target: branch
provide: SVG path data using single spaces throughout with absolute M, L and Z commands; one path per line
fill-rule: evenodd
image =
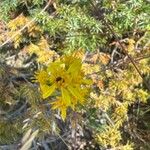
M 107 66 L 104 68 L 103 67 L 103 71 L 109 70 L 110 69 L 114 69 L 115 67 L 119 67 L 121 65 L 125 65 L 131 63 L 131 60 L 130 62 L 129 58 L 125 59 L 122 59 L 117 61 L 117 63 L 111 64 Z M 150 55 L 143 55 L 145 56 L 140 56 L 137 58 L 133 58 L 135 62 L 141 61 L 141 60 L 145 59 L 150 58 Z M 101 73 L 101 69 L 100 71 L 97 71 L 90 74 L 87 75 L 89 76 L 97 73 Z
M 150 88 L 146 81 L 145 81 L 141 71 L 140 70 L 137 66 L 134 60 L 131 55 L 129 55 L 125 48 L 120 41 L 118 37 L 113 30 L 113 28 L 109 25 L 105 19 L 105 16 L 103 19 L 104 23 L 108 28 L 108 29 L 112 34 L 115 38 L 119 44 L 121 48 L 125 54 L 129 59 L 132 64 L 139 75 L 142 79 L 144 84 L 145 84 L 148 90 L 150 91 Z M 108 20 L 110 24 L 113 24 L 109 21 L 111 20 Z

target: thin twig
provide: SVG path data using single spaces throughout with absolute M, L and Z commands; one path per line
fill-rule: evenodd
M 69 146 L 59 133 L 56 132 L 56 133 L 58 136 L 67 147 L 68 149 L 69 147 Z
M 110 124 L 110 125 L 114 127 L 114 123 L 109 116 L 105 111 L 101 110 L 104 114 L 106 119 L 107 119 Z
M 115 47 L 112 52 L 111 54 L 111 58 L 110 63 L 112 64 L 114 61 L 114 56 L 117 52 L 117 47 Z

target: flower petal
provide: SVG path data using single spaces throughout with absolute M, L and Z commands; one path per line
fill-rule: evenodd
M 82 83 L 89 85 L 92 85 L 93 83 L 94 82 L 90 79 L 84 79 L 83 78 Z
M 55 91 L 56 85 L 54 84 L 50 86 L 46 85 L 41 85 L 41 90 L 43 95 L 42 95 L 44 100 L 46 98 L 48 97 Z
M 54 102 L 49 103 L 52 104 L 52 109 L 57 109 L 63 106 L 62 100 L 58 99 L 60 100 L 57 100 Z
M 62 99 L 63 99 L 65 104 L 68 106 L 72 105 L 71 104 L 70 94 L 69 93 L 66 89 L 62 88 L 61 89 L 62 95 Z
M 37 72 L 35 77 L 36 77 L 37 82 L 39 82 L 41 84 L 47 83 L 46 82 L 49 77 L 48 73 L 44 70 L 40 70 L 42 71 Z
M 69 73 L 74 73 L 78 74 L 78 73 L 80 70 L 82 65 L 80 60 L 78 59 L 76 60 L 72 63 L 67 71 Z
M 69 86 L 68 89 L 72 95 L 76 98 L 80 100 L 81 100 L 85 99 L 81 96 L 83 94 L 79 92 L 81 91 L 78 90 L 78 88 L 75 88 L 71 86 Z
M 66 118 L 66 110 L 67 112 L 66 107 L 62 107 L 61 110 L 61 116 L 63 120 L 64 122 Z

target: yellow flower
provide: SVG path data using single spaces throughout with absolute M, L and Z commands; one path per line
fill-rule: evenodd
M 112 126 L 110 127 L 108 126 L 106 131 L 99 133 L 96 134 L 96 138 L 98 142 L 99 143 L 105 147 L 109 146 L 107 145 L 114 147 L 118 146 L 120 143 L 121 138 L 121 134 L 118 129 L 114 126 L 113 128 Z
M 65 103 L 65 101 L 62 101 L 64 100 L 60 97 L 58 97 L 56 101 L 51 103 L 53 105 L 52 108 L 53 109 L 59 109 L 60 110 L 62 119 L 65 120 L 66 116 L 66 113 L 67 107 Z
M 134 55 L 135 51 L 134 52 L 135 45 L 135 41 L 132 39 L 127 39 L 127 44 L 126 49 L 129 53 L 130 54 Z
M 49 49 L 49 45 L 46 39 L 45 40 L 43 36 L 37 44 L 34 44 L 32 43 L 24 49 L 31 55 L 33 54 L 33 53 L 37 55 L 37 60 L 38 62 L 44 64 L 42 63 L 47 64 L 53 60 L 53 58 L 58 58 L 58 56 L 56 52 Z
M 22 14 L 20 15 L 14 19 L 9 22 L 7 26 L 8 26 L 9 30 L 10 28 L 12 32 L 13 31 L 19 30 L 17 29 L 25 25 L 29 20 L 29 19 Z
M 78 103 L 83 104 L 85 100 L 85 95 L 86 95 L 88 91 L 85 85 L 89 85 L 91 82 L 90 80 L 86 79 L 84 79 L 84 75 L 81 69 L 82 65 L 81 60 L 75 57 L 70 56 L 67 56 L 63 57 L 58 61 L 52 63 L 44 70 L 39 71 L 36 76 L 37 82 L 39 82 L 42 95 L 44 99 L 55 94 L 60 97 L 59 100 L 58 100 L 53 103 L 55 109 L 58 108 L 60 109 L 62 118 L 65 119 L 66 115 L 66 111 L 68 107 L 71 107 L 73 109 Z

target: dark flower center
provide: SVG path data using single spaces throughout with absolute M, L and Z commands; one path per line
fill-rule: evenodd
M 64 79 L 61 77 L 57 77 L 56 79 L 56 83 L 57 82 L 61 81 L 64 82 Z

